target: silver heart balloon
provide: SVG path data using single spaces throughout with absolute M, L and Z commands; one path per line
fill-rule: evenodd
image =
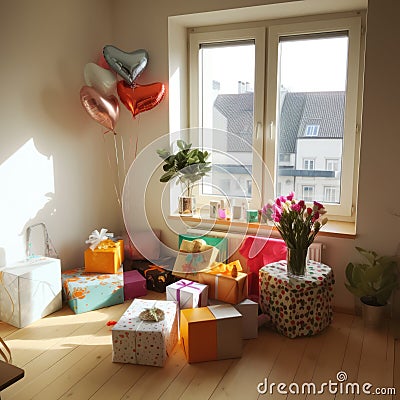
M 105 59 L 109 65 L 115 72 L 121 76 L 128 85 L 133 86 L 135 79 L 142 73 L 146 66 L 148 61 L 148 54 L 146 50 L 140 49 L 130 53 L 125 52 L 111 45 L 106 45 L 103 49 L 103 54 Z

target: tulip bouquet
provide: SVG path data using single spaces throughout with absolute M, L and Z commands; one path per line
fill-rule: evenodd
M 287 196 L 281 196 L 276 198 L 274 202 L 271 201 L 263 207 L 262 212 L 266 219 L 273 222 L 286 244 L 288 251 L 288 272 L 294 275 L 304 275 L 306 268 L 306 260 L 308 248 L 313 242 L 320 229 L 329 220 L 322 216 L 327 212 L 321 203 L 314 201 L 312 207 L 307 207 L 304 200 L 295 200 L 293 191 Z

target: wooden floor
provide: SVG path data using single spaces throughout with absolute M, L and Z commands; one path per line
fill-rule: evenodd
M 288 339 L 265 326 L 260 328 L 258 338 L 246 341 L 242 358 L 188 365 L 179 343 L 163 368 L 111 363 L 111 332 L 106 322 L 119 319 L 130 302 L 124 304 L 76 315 L 66 306 L 61 310 L 23 329 L 18 329 L 0 322 L 0 333 L 12 349 L 14 364 L 25 370 L 25 377 L 1 393 L 2 400 L 22 400 L 27 399 L 50 400 L 61 399 L 96 400 L 133 399 L 202 399 L 320 399 L 400 399 L 400 393 L 395 395 L 354 395 L 330 394 L 326 387 L 324 394 L 308 395 L 271 393 L 259 394 L 256 386 L 268 379 L 268 383 L 286 383 L 287 387 L 292 381 L 300 385 L 313 382 L 319 387 L 323 382 L 336 381 L 337 372 L 342 371 L 347 374 L 347 382 L 363 383 L 369 382 L 373 385 L 371 389 L 395 387 L 400 392 L 400 344 L 394 340 L 387 327 L 377 330 L 365 329 L 360 318 L 345 314 L 335 314 L 333 324 L 319 335 L 306 338 Z M 161 294 L 151 293 L 147 298 L 163 298 Z

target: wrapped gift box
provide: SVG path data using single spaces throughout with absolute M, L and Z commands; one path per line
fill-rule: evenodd
M 206 244 L 218 248 L 218 254 L 215 261 L 221 262 L 225 262 L 228 258 L 228 239 L 221 237 L 203 236 L 199 236 L 187 234 L 180 234 L 178 238 L 178 247 L 180 248 L 183 240 L 192 241 L 198 239 L 204 240 Z
M 190 363 L 240 357 L 242 353 L 242 343 L 241 336 L 242 316 L 233 306 L 227 304 L 222 305 L 180 310 L 180 330 L 181 340 L 187 360 Z
M 118 304 L 123 303 L 124 299 L 123 282 L 123 273 L 122 266 L 116 274 L 103 274 L 90 272 L 86 272 L 83 268 L 78 268 L 62 272 L 62 279 L 64 294 L 67 301 L 70 307 L 76 314 L 90 311 Z
M 282 334 L 291 338 L 315 335 L 327 327 L 332 322 L 333 314 L 332 304 L 333 294 L 333 288 L 335 281 L 332 269 L 324 264 L 310 260 L 307 261 L 307 275 L 294 277 L 288 275 L 286 261 L 282 261 L 271 263 L 261 268 L 259 272 L 260 286 L 260 307 L 270 320 L 272 325 Z
M 117 323 L 112 329 L 112 342 L 113 348 L 112 361 L 116 362 L 158 366 L 163 366 L 168 356 L 172 351 L 178 340 L 177 313 L 177 305 L 173 302 L 135 299 Z M 145 321 L 140 318 L 140 314 L 147 309 L 153 309 L 155 308 L 161 309 L 164 313 L 164 319 L 159 321 Z
M 240 303 L 240 302 L 248 297 L 248 288 L 247 273 L 239 272 L 233 276 L 231 270 L 222 269 L 217 267 L 206 271 L 202 271 L 197 274 L 198 282 L 209 286 L 208 294 L 210 299 L 216 299 L 227 303 L 234 304 Z
M 173 301 L 178 304 L 179 309 L 202 307 L 204 307 L 207 305 L 208 297 L 208 286 L 195 282 L 183 279 L 166 287 L 166 300 Z
M 89 248 L 85 250 L 84 255 L 85 271 L 87 272 L 108 273 L 113 274 L 117 273 L 124 259 L 124 249 L 123 240 L 119 240 L 115 242 L 110 239 L 101 242 L 98 247 L 93 250 Z
M 61 267 L 60 260 L 46 257 L 37 257 L 24 262 L 20 262 L 0 269 L 0 319 L 16 327 L 21 328 L 60 309 L 62 305 L 61 286 Z
M 161 266 L 151 264 L 147 263 L 142 263 L 138 264 L 134 264 L 132 267 L 139 271 L 146 280 L 147 289 L 158 292 L 163 293 L 166 291 L 166 287 L 171 284 L 178 280 L 171 272 Z
M 128 300 L 143 296 L 147 294 L 146 279 L 136 270 L 130 270 L 132 271 L 127 271 L 123 273 L 124 281 L 124 300 Z
M 174 275 L 186 278 L 188 274 L 194 274 L 200 272 L 198 271 L 209 269 L 216 260 L 219 250 L 215 247 L 204 244 L 198 246 L 196 245 L 201 242 L 197 239 L 192 241 L 182 240 L 180 247 L 180 249 L 175 262 L 173 271 Z
M 259 304 L 249 299 L 246 299 L 237 304 L 233 305 L 237 311 L 239 311 L 242 316 L 242 339 L 252 339 L 258 337 L 258 310 Z M 221 301 L 213 299 L 208 300 L 209 305 L 213 305 L 228 304 Z

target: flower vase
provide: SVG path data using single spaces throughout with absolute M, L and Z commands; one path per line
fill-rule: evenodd
M 287 270 L 288 276 L 304 276 L 306 273 L 306 267 L 308 248 L 291 248 L 287 247 Z

